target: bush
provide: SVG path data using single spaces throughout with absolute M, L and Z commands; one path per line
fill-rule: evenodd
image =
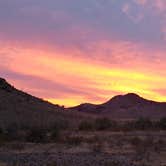
M 93 130 L 94 126 L 91 122 L 86 121 L 82 121 L 79 125 L 79 130 L 85 131 L 92 130 Z
M 60 136 L 60 129 L 59 128 L 55 126 L 55 127 L 51 129 L 50 134 L 50 136 L 52 141 L 58 141 Z
M 100 119 L 96 119 L 95 124 L 95 129 L 98 130 L 107 130 L 111 128 L 115 128 L 116 127 L 115 122 L 114 122 L 107 118 L 98 118 Z
M 166 130 L 166 118 L 164 118 L 160 119 L 160 121 L 158 123 L 159 128 L 165 130 Z
M 69 126 L 69 122 L 67 120 L 61 119 L 60 120 L 56 120 L 54 123 L 53 127 L 51 128 L 55 129 L 53 128 L 64 130 L 68 128 Z
M 17 124 L 16 123 L 12 123 L 14 124 L 9 125 L 6 130 L 5 133 L 4 132 L 7 141 L 11 141 L 20 139 L 18 135 L 18 132 L 19 128 Z
M 45 129 L 31 129 L 29 133 L 26 138 L 26 141 L 36 143 L 43 143 L 47 141 L 47 133 Z
M 147 118 L 141 118 L 135 121 L 133 126 L 134 126 L 135 129 L 141 130 L 152 129 L 154 127 L 153 124 L 151 120 Z
M 67 137 L 66 139 L 66 143 L 70 145 L 73 145 L 77 146 L 81 144 L 83 142 L 83 138 L 79 136 L 70 136 L 72 137 Z

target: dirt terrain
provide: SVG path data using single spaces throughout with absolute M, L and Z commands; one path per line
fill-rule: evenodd
M 8 166 L 47 166 L 166 166 L 166 132 L 162 131 L 158 132 L 154 131 L 145 132 L 141 131 L 133 132 L 112 132 L 106 131 L 104 132 L 75 132 L 71 133 L 66 142 L 48 143 L 44 144 L 24 143 L 15 142 L 6 144 L 0 147 L 0 157 L 1 165 Z M 63 137 L 68 133 L 64 132 Z

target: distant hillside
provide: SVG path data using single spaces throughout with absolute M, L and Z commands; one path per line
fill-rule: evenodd
M 5 79 L 1 78 L 0 79 L 0 127 L 5 127 L 10 125 L 27 126 L 46 126 L 53 125 L 55 122 L 60 121 L 63 123 L 64 120 L 71 120 L 70 124 L 73 122 L 76 122 L 76 120 L 81 118 L 80 113 L 78 113 L 70 111 L 66 111 L 61 107 L 57 105 L 54 105 L 41 99 L 37 98 L 19 90 L 18 90 L 8 83 Z M 76 119 L 73 121 L 72 120 L 72 119 Z
M 107 102 L 99 105 L 90 104 L 88 103 L 84 104 L 71 108 L 73 110 L 77 110 L 77 111 L 90 113 L 104 115 L 112 117 L 112 118 L 121 119 L 121 118 L 130 119 L 142 117 L 156 118 L 160 118 L 164 116 L 166 116 L 166 103 L 164 102 L 162 103 L 149 100 L 143 98 L 137 95 L 138 94 L 128 93 L 130 94 L 116 96 Z
M 69 121 L 70 125 L 77 124 L 80 120 L 94 118 L 100 116 L 107 116 L 111 118 L 120 119 L 130 119 L 142 117 L 157 118 L 166 117 L 166 103 L 161 103 L 153 101 L 147 100 L 135 94 L 131 94 L 123 95 L 116 96 L 107 102 L 99 105 L 90 104 L 86 103 L 72 108 L 66 109 L 57 105 L 52 104 L 48 102 L 38 98 L 16 89 L 11 85 L 4 79 L 0 77 L 0 127 L 6 127 L 14 124 L 20 126 L 44 126 L 44 127 L 52 125 L 58 122 L 63 123 L 63 121 Z

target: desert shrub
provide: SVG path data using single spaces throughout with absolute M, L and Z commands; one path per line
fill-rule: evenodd
M 150 119 L 146 118 L 140 118 L 134 122 L 132 123 L 134 123 L 133 126 L 135 129 L 141 130 L 152 129 L 153 127 L 153 123 Z
M 19 128 L 17 124 L 15 123 L 14 123 L 10 125 L 6 128 L 5 134 L 4 132 L 7 141 L 19 140 L 21 138 L 18 136 L 18 132 Z
M 122 126 L 122 130 L 125 131 L 141 130 L 150 130 L 154 129 L 152 130 L 156 129 L 156 124 L 154 122 L 147 118 L 140 118 L 134 121 L 129 121 L 125 122 Z
M 99 118 L 95 120 L 95 129 L 98 130 L 107 130 L 113 128 L 115 128 L 116 125 L 114 124 L 116 123 L 111 120 L 107 118 Z
M 51 141 L 55 141 L 54 142 L 59 140 L 60 136 L 60 134 L 61 130 L 56 126 L 50 130 L 50 137 Z
M 89 144 L 92 144 L 97 143 L 102 141 L 100 140 L 99 136 L 93 135 L 95 136 L 84 138 L 84 141 Z
M 49 129 L 50 137 L 52 141 L 60 141 L 61 131 L 62 133 L 62 131 L 67 129 L 69 125 L 68 126 L 68 121 L 64 120 L 55 120 L 57 121 L 53 123 L 55 124 Z
M 93 123 L 87 121 L 83 121 L 79 124 L 79 128 L 78 126 L 79 130 L 86 131 L 93 130 L 94 126 Z
M 160 119 L 158 123 L 158 127 L 161 129 L 166 130 L 166 117 L 161 119 Z
M 55 129 L 53 128 L 64 130 L 68 129 L 69 125 L 69 122 L 67 120 L 63 119 L 58 119 L 60 120 L 56 120 L 53 125 L 52 128 Z
M 135 129 L 135 123 L 132 121 L 129 121 L 125 122 L 125 123 L 121 125 L 121 130 L 124 131 L 131 131 Z
M 81 144 L 83 141 L 83 137 L 77 136 L 69 136 L 71 137 L 66 137 L 66 143 L 69 145 L 73 145 L 77 146 Z
M 47 133 L 45 129 L 41 129 L 33 128 L 35 129 L 31 129 L 27 135 L 26 137 L 26 141 L 36 143 L 43 143 L 47 141 Z

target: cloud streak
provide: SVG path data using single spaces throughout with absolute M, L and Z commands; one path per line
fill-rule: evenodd
M 77 0 L 66 1 L 66 0 L 56 1 L 34 0 L 0 0 L 0 67 L 1 69 L 0 74 L 8 79 L 19 88 L 24 89 L 28 92 L 57 103 L 69 106 L 87 102 L 100 103 L 117 94 L 131 92 L 138 93 L 142 96 L 160 101 L 166 100 L 165 86 L 166 82 L 165 63 L 166 63 L 165 30 L 166 25 L 165 20 L 165 0 L 130 0 L 120 1 L 108 0 L 104 1 L 94 0 L 91 1 L 87 0 L 83 1 Z

